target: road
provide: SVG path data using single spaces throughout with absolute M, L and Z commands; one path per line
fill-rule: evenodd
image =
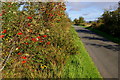
M 120 50 L 119 45 L 110 41 L 106 39 L 101 36 L 98 35 L 91 31 L 87 29 L 82 28 L 84 27 L 74 26 L 75 30 L 77 31 L 80 38 L 84 44 L 86 49 L 87 49 L 88 52 L 92 59 L 99 71 L 103 78 L 118 78 L 118 53 Z

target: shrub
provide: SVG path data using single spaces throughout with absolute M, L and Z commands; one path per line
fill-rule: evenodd
M 6 67 L 2 70 L 3 76 L 3 78 L 30 78 L 56 78 L 61 77 L 61 72 L 67 58 L 72 54 L 76 54 L 77 48 L 72 40 L 74 39 L 71 35 L 70 30 L 71 24 L 68 18 L 65 13 L 66 7 L 65 9 L 65 4 L 61 2 L 57 2 L 37 3 L 33 3 L 29 2 L 23 3 L 25 5 L 22 11 L 18 11 L 20 3 L 5 2 L 1 4 L 3 4 L 2 11 L 2 21 L 3 19 L 1 36 L 0 38 L 2 38 L 2 46 L 3 50 L 2 53 L 2 57 L 5 61 L 2 65 Z

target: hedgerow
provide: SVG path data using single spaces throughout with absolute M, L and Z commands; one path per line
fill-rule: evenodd
M 3 78 L 53 78 L 57 78 L 61 77 L 61 73 L 66 61 L 66 60 L 69 56 L 70 55 L 79 53 L 77 51 L 78 47 L 74 44 L 73 38 L 71 35 L 70 31 L 71 23 L 68 18 L 68 17 L 65 12 L 66 8 L 65 4 L 61 2 L 45 2 L 47 3 L 39 2 L 28 2 L 20 3 L 6 2 L 2 2 L 2 12 L 0 13 L 2 24 L 2 30 L 0 34 L 2 48 L 2 52 L 1 61 L 2 67 L 1 69 Z M 21 11 L 19 10 L 21 5 L 21 4 L 25 6 L 24 7 Z

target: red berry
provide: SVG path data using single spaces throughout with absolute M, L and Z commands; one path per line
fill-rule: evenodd
M 2 16 L 2 12 L 0 15 L 1 16 Z
M 6 33 L 8 31 L 6 30 L 5 30 L 0 33 Z
M 21 55 L 23 53 L 18 53 L 18 55 Z
M 26 25 L 30 26 L 32 24 L 29 23 Z
M 40 36 L 36 37 L 36 38 L 40 39 L 42 37 Z
M 26 61 L 22 61 L 22 63 L 26 63 Z
M 23 59 L 27 59 L 27 57 L 20 57 Z
M 2 10 L 2 13 L 5 13 L 5 10 Z
M 62 9 L 65 10 L 66 10 L 66 8 Z
M 59 21 L 61 20 L 56 20 Z
M 23 39 L 28 39 L 30 37 L 26 37 Z
M 13 7 L 9 5 L 8 5 L 8 7 Z
M 22 35 L 22 33 L 17 33 L 17 35 Z
M 0 35 L 0 38 L 4 38 L 6 36 L 4 35 Z
M 28 45 L 28 43 L 24 43 L 27 45 Z
M 44 41 L 39 41 L 42 42 Z
M 32 17 L 27 17 L 27 19 L 32 19 Z
M 32 41 L 36 42 L 38 40 L 36 38 L 32 38 Z
M 49 42 L 45 43 L 48 45 L 51 43 Z
M 50 14 L 51 17 L 55 15 L 51 14 Z
M 43 35 L 43 37 L 47 37 L 47 35 Z
M 20 47 L 15 48 L 18 49 L 20 49 Z

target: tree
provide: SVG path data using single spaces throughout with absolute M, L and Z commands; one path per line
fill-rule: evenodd
M 79 17 L 79 24 L 86 22 L 85 21 L 83 17 Z
M 120 26 L 119 20 L 120 22 L 120 16 L 119 18 L 120 14 L 120 4 L 118 1 L 118 8 L 117 9 L 113 11 L 109 11 L 109 10 L 104 11 L 103 15 L 99 18 L 98 19 L 97 23 L 95 23 L 96 25 L 94 27 L 97 25 L 99 26 L 98 28 L 103 31 L 107 33 L 120 38 L 119 36 L 120 32 L 120 28 L 119 24 Z M 98 24 L 102 23 L 103 24 L 99 25 Z
M 83 17 L 79 17 L 79 19 L 75 18 L 73 22 L 74 22 L 75 25 L 80 25 L 80 24 L 85 22 L 84 18 Z
M 76 17 L 74 20 L 75 21 L 73 21 L 75 25 L 79 25 L 79 21 Z

